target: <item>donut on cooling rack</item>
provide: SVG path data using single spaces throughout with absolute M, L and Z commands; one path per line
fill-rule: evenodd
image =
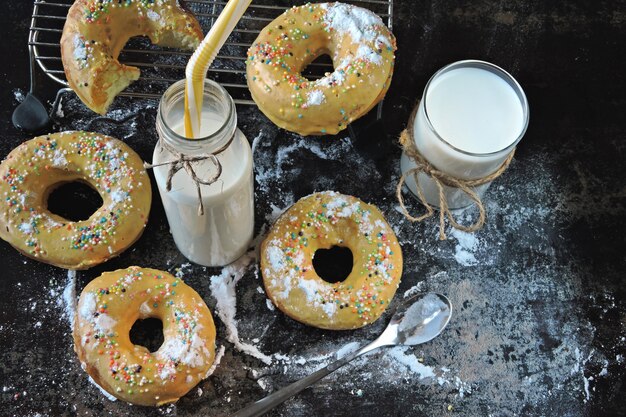
M 24 254 L 37 260 L 68 269 L 85 269 L 105 261 L 125 250 L 141 236 L 148 218 L 151 201 L 151 186 L 141 158 L 122 141 L 96 133 L 82 132 L 64 132 L 37 137 L 23 143 L 13 150 L 0 165 L 0 192 L 2 199 L 0 210 L 0 237 Z M 86 220 L 72 222 L 48 211 L 48 197 L 55 188 L 67 182 L 85 182 L 100 194 L 104 204 Z
M 338 330 L 359 328 L 378 319 L 392 299 L 399 284 L 402 272 L 402 256 L 400 247 L 394 233 L 377 208 L 354 197 L 333 192 L 323 192 L 310 195 L 298 201 L 279 218 L 262 244 L 261 253 L 261 268 L 265 289 L 272 302 L 287 315 L 303 323 L 320 328 Z M 348 277 L 343 282 L 329 283 L 320 278 L 313 266 L 313 259 L 318 249 L 327 249 L 334 246 L 348 247 L 353 255 L 353 267 Z
M 147 36 L 155 44 L 167 47 L 177 47 L 192 50 L 197 47 L 203 37 L 200 25 L 192 14 L 182 9 L 176 0 L 160 0 L 156 1 L 136 0 L 76 0 L 70 9 L 65 23 L 61 40 L 61 56 L 65 72 L 69 85 L 89 108 L 98 113 L 104 114 L 115 97 L 131 83 L 139 78 L 140 72 L 138 68 L 121 64 L 117 59 L 126 42 L 133 36 Z
M 390 84 L 394 64 L 395 38 L 377 15 L 367 9 L 340 3 L 306 4 L 289 9 L 264 28 L 248 51 L 247 66 L 247 82 L 253 98 L 261 111 L 279 127 L 304 135 L 335 134 L 346 128 L 348 124 L 365 114 L 383 98 Z M 335 71 L 316 81 L 309 81 L 300 73 L 315 59 L 322 54 L 330 54 Z
M 192 288 L 168 273 L 159 270 L 131 267 L 126 269 L 105 273 L 92 281 L 84 288 L 79 300 L 73 328 L 74 347 L 82 366 L 99 386 L 117 398 L 134 404 L 155 406 L 176 401 L 207 376 L 215 359 L 215 326 L 210 312 L 203 300 Z M 131 344 L 129 332 L 136 320 L 155 318 L 162 320 L 164 342 L 157 351 L 151 353 L 146 347 Z

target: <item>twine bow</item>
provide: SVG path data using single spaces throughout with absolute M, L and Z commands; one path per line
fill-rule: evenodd
M 194 182 L 196 187 L 198 199 L 198 215 L 202 216 L 204 212 L 201 189 L 200 185 L 210 185 L 216 182 L 222 174 L 222 166 L 216 155 L 220 153 L 228 147 L 232 141 L 232 137 L 227 144 L 215 153 L 190 156 L 177 151 L 160 139 L 157 145 L 167 150 L 174 156 L 173 160 L 168 161 L 156 164 L 151 164 L 144 162 L 144 167 L 148 169 L 169 164 L 169 168 L 166 181 L 166 190 L 169 192 L 172 186 L 172 179 L 175 174 L 183 168 Z M 203 179 L 198 176 L 195 171 L 192 164 L 203 160 L 210 160 L 216 168 L 215 174 L 208 179 Z
M 447 216 L 452 227 L 465 232 L 475 232 L 483 227 L 486 217 L 485 208 L 479 196 L 472 188 L 492 181 L 500 176 L 508 167 L 515 153 L 515 149 L 513 149 L 499 168 L 494 172 L 484 177 L 470 180 L 457 178 L 439 170 L 429 163 L 418 150 L 413 139 L 413 125 L 418 107 L 416 104 L 406 129 L 401 132 L 399 140 L 404 152 L 410 160 L 414 162 L 416 167 L 402 173 L 396 188 L 396 195 L 403 214 L 407 219 L 413 222 L 419 222 L 434 215 L 434 209 L 427 201 L 418 180 L 418 174 L 423 173 L 431 177 L 438 189 L 439 199 L 439 206 L 440 240 L 446 240 L 445 227 L 445 217 Z M 460 189 L 475 203 L 479 211 L 479 217 L 477 221 L 469 226 L 460 225 L 455 219 L 450 210 L 443 185 Z M 409 176 L 413 176 L 416 186 L 417 196 L 421 204 L 426 208 L 427 212 L 417 217 L 411 215 L 406 208 L 402 194 L 402 187 Z

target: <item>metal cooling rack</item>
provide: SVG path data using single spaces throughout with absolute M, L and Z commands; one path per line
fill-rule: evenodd
M 254 0 L 220 52 L 209 71 L 208 77 L 222 84 L 238 104 L 249 104 L 254 105 L 247 87 L 245 77 L 245 62 L 247 50 L 254 41 L 261 30 L 288 7 L 304 4 L 305 1 Z M 158 47 L 152 44 L 145 38 L 137 37 L 129 41 L 119 58 L 122 63 L 138 67 L 141 71 L 141 78 L 132 84 L 120 95 L 138 98 L 159 98 L 168 86 L 180 79 L 184 78 L 184 68 L 192 52 Z M 63 86 L 68 86 L 63 69 L 60 53 L 60 39 L 68 10 L 73 0 L 55 0 L 51 1 L 35 0 L 28 41 L 31 55 L 42 71 L 49 77 Z M 223 0 L 187 0 L 185 4 L 195 15 L 206 34 L 227 2 Z M 353 0 L 345 2 L 370 9 L 381 17 L 391 30 L 392 26 L 393 0 Z M 332 71 L 332 63 L 326 55 L 316 60 L 306 68 L 304 75 L 311 80 L 322 77 L 325 72 Z

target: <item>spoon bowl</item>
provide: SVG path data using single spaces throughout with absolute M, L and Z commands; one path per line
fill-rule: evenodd
M 14 126 L 29 133 L 36 133 L 41 131 L 50 124 L 50 118 L 46 109 L 40 100 L 35 96 L 29 92 L 24 99 L 15 109 L 12 115 L 12 121 Z
M 12 115 L 12 123 L 17 128 L 32 134 L 40 132 L 50 124 L 51 120 L 49 115 L 44 105 L 34 94 L 36 90 L 36 78 L 34 68 L 34 49 L 32 45 L 29 48 L 29 57 L 30 63 L 29 67 L 30 83 L 30 89 L 23 101 L 16 107 Z M 30 33 L 29 42 L 34 41 L 37 35 L 34 31 Z
M 348 363 L 357 357 L 373 350 L 385 346 L 409 346 L 421 344 L 431 340 L 440 334 L 447 325 L 451 317 L 452 305 L 448 298 L 441 294 L 433 293 L 422 293 L 409 298 L 398 305 L 388 325 L 382 333 L 376 340 L 354 352 L 343 357 L 310 375 L 283 388 L 256 402 L 232 415 L 232 417 L 247 417 L 260 416 L 329 374 Z
M 442 330 L 446 327 L 451 317 L 452 307 L 451 303 L 448 298 L 441 294 L 431 293 L 416 295 L 397 307 L 390 324 L 398 323 L 398 333 L 397 338 L 399 343 L 403 345 L 416 345 L 428 342 L 440 334 Z

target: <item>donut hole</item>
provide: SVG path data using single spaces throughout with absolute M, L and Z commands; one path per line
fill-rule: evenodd
M 75 222 L 86 220 L 90 218 L 102 205 L 103 201 L 100 195 L 91 185 L 84 181 L 72 181 L 55 185 L 49 194 L 47 200 L 47 209 L 52 213 L 70 221 Z
M 325 76 L 326 73 L 332 73 L 334 70 L 332 59 L 328 53 L 322 53 L 305 66 L 301 72 L 303 77 L 310 81 L 314 81 Z
M 313 267 L 318 276 L 323 280 L 330 283 L 335 283 L 344 281 L 351 273 L 354 265 L 352 252 L 349 248 L 340 246 L 332 246 L 331 248 L 325 249 L 319 249 L 315 251 L 312 261 Z
M 151 352 L 156 352 L 164 342 L 163 327 L 162 321 L 156 318 L 146 318 L 144 319 L 138 319 L 131 328 L 129 333 L 130 341 L 135 345 L 143 346 Z

